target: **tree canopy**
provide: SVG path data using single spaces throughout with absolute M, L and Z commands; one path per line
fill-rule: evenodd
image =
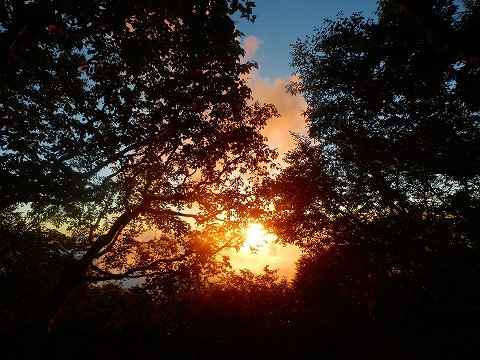
M 95 192 L 104 188 L 103 184 L 127 169 L 132 174 L 155 155 L 157 160 L 179 151 L 188 152 L 190 172 L 199 167 L 212 174 L 219 153 L 240 152 L 234 145 L 251 138 L 252 129 L 261 125 L 259 109 L 244 107 L 250 92 L 241 76 L 249 71 L 253 63 L 242 64 L 240 58 L 243 53 L 231 14 L 238 11 L 250 18 L 251 4 L 226 1 L 212 1 L 200 4 L 193 1 L 171 2 L 91 1 L 81 4 L 71 1 L 62 2 L 40 1 L 9 1 L 3 3 L 0 25 L 0 38 L 2 47 L 1 162 L 1 195 L 3 207 L 20 202 L 64 203 L 68 200 L 97 198 Z M 181 177 L 185 169 L 179 170 L 177 176 Z M 206 132 L 211 143 L 204 141 Z
M 242 61 L 241 33 L 236 29 L 233 14 L 253 21 L 252 2 L 220 0 L 202 2 L 194 1 L 43 1 L 3 1 L 0 10 L 1 78 L 0 131 L 0 208 L 7 212 L 17 205 L 28 204 L 32 221 L 64 227 L 76 241 L 71 262 L 65 269 L 51 304 L 52 309 L 57 308 L 73 287 L 81 283 L 140 277 L 174 267 L 195 257 L 210 256 L 229 243 L 228 234 L 233 227 L 219 225 L 221 221 L 236 220 L 249 212 L 254 198 L 250 190 L 254 177 L 263 175 L 276 153 L 267 147 L 259 131 L 276 112 L 273 106 L 258 104 L 252 99 L 246 76 L 255 63 Z
M 385 325 L 435 328 L 437 321 L 444 321 L 444 330 L 453 324 L 467 332 L 473 327 L 472 318 L 477 318 L 480 298 L 470 290 L 478 287 L 480 259 L 478 218 L 480 214 L 479 131 L 478 75 L 479 67 L 477 48 L 479 6 L 476 2 L 432 1 L 380 1 L 375 19 L 367 19 L 360 13 L 328 21 L 305 40 L 298 40 L 293 49 L 293 66 L 298 70 L 299 80 L 290 85 L 290 92 L 303 95 L 308 105 L 305 115 L 309 126 L 309 136 L 297 136 L 297 147 L 286 156 L 287 168 L 264 189 L 273 196 L 275 211 L 272 215 L 272 226 L 283 239 L 303 246 L 308 255 L 299 263 L 298 282 L 307 296 L 319 303 L 335 301 L 339 317 L 354 312 L 350 319 L 361 320 L 362 326 L 372 321 Z

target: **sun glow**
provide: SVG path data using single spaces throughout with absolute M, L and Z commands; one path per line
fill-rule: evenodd
M 273 235 L 267 234 L 262 224 L 255 223 L 251 223 L 245 230 L 246 236 L 245 242 L 243 243 L 242 247 L 248 250 L 257 251 L 261 249 L 267 245 L 268 240 L 274 240 L 270 238 L 275 238 Z
M 247 269 L 256 274 L 262 274 L 266 265 L 271 270 L 279 269 L 278 275 L 291 279 L 295 271 L 295 263 L 300 254 L 300 249 L 292 245 L 284 245 L 276 243 L 277 237 L 269 232 L 260 223 L 251 223 L 244 229 L 245 239 L 241 247 L 237 250 L 231 249 L 224 254 L 229 257 L 231 266 L 236 270 Z

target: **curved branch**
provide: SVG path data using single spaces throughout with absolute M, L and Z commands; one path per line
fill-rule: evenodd
M 113 245 L 123 229 L 144 210 L 144 209 L 149 203 L 144 201 L 132 211 L 123 212 L 114 222 L 107 233 L 101 235 L 95 240 L 91 246 L 78 262 L 80 268 L 86 270 L 93 260 L 105 254 Z
M 85 277 L 85 281 L 92 283 L 101 281 L 130 279 L 139 278 L 147 276 L 152 275 L 159 271 L 158 266 L 162 264 L 169 264 L 186 260 L 194 252 L 187 252 L 185 253 L 173 258 L 164 258 L 155 260 L 144 266 L 135 267 L 131 268 L 126 271 L 122 273 L 113 273 L 103 270 L 97 266 L 93 265 L 91 267 L 94 271 L 100 274 L 100 276 L 89 276 Z M 153 271 L 147 274 L 148 271 Z

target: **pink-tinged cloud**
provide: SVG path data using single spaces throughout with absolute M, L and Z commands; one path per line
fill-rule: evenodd
M 306 133 L 306 127 L 305 121 L 302 115 L 306 108 L 306 101 L 300 96 L 294 96 L 286 92 L 286 86 L 297 79 L 295 75 L 282 78 L 276 78 L 272 80 L 261 76 L 262 67 L 261 63 L 261 59 L 256 59 L 260 64 L 259 70 L 253 70 L 249 75 L 253 99 L 261 103 L 274 104 L 279 112 L 280 118 L 271 119 L 264 130 L 263 135 L 267 137 L 269 146 L 278 150 L 280 160 L 286 152 L 294 147 L 294 142 L 290 132 L 299 133 Z M 244 59 L 246 61 L 254 59 L 257 51 L 263 41 L 253 36 L 248 36 L 243 41 L 243 47 L 246 53 Z
M 286 92 L 286 86 L 291 82 L 296 80 L 296 76 L 291 76 L 284 78 L 277 78 L 273 80 L 259 76 L 259 72 L 255 71 L 252 75 L 251 86 L 253 98 L 260 103 L 270 103 L 275 105 L 281 117 L 271 119 L 262 133 L 267 137 L 269 146 L 277 149 L 281 159 L 286 152 L 294 147 L 294 142 L 290 132 L 299 133 L 306 133 L 306 127 L 305 118 L 301 115 L 306 108 L 306 101 L 300 96 L 294 96 Z
M 243 48 L 245 52 L 244 60 L 248 61 L 253 59 L 254 55 L 255 56 L 256 52 L 259 47 L 261 43 L 261 40 L 253 36 L 247 36 L 243 41 Z

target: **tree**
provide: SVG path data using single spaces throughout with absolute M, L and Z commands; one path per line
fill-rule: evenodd
M 133 158 L 146 144 L 171 142 L 173 138 L 189 137 L 188 130 L 201 123 L 201 113 L 213 112 L 216 117 L 228 117 L 228 110 L 235 113 L 250 92 L 238 76 L 247 72 L 252 64 L 241 64 L 239 58 L 243 51 L 235 38 L 238 34 L 228 14 L 241 10 L 243 16 L 250 17 L 251 5 L 228 1 L 197 5 L 193 1 L 177 2 L 150 2 L 112 1 L 100 2 L 92 0 L 80 5 L 72 1 L 62 3 L 45 1 L 8 1 L 3 3 L 0 22 L 2 97 L 1 112 L 2 130 L 2 207 L 19 202 L 65 200 L 85 196 L 114 174 L 102 172 L 105 168 Z M 229 103 L 229 110 L 220 106 Z
M 265 268 L 263 274 L 255 275 L 247 270 L 242 270 L 239 274 L 234 271 L 225 272 L 196 288 L 185 291 L 180 290 L 168 296 L 164 304 L 169 309 L 167 318 L 162 322 L 167 328 L 165 329 L 177 349 L 173 357 L 220 358 L 228 355 L 236 359 L 249 357 L 260 358 L 292 357 L 299 354 L 297 339 L 294 334 L 297 317 L 296 297 L 285 279 L 278 279 L 276 271 Z M 164 297 L 163 280 L 152 278 L 145 288 L 149 290 L 156 299 Z
M 249 184 L 263 174 L 275 153 L 267 148 L 259 131 L 268 119 L 276 114 L 272 106 L 263 106 L 252 101 L 245 76 L 254 64 L 241 62 L 243 51 L 232 15 L 238 13 L 251 21 L 253 3 L 248 1 L 118 1 L 38 1 L 4 1 L 0 13 L 1 70 L 0 185 L 1 208 L 8 212 L 12 206 L 28 203 L 35 222 L 64 226 L 76 242 L 76 247 L 44 311 L 45 319 L 51 319 L 73 288 L 83 283 L 141 277 L 158 272 L 201 257 L 206 258 L 228 244 L 228 235 L 234 227 L 226 224 L 219 229 L 219 222 L 238 219 L 249 212 L 254 200 Z
M 311 256 L 301 264 L 299 282 L 309 281 L 313 288 L 307 292 L 319 295 L 329 286 L 328 291 L 356 306 L 366 318 L 375 319 L 378 325 L 407 323 L 411 329 L 430 324 L 429 330 L 420 335 L 430 334 L 440 344 L 459 350 L 462 345 L 454 344 L 456 334 L 445 335 L 447 327 L 458 326 L 462 338 L 471 340 L 472 318 L 478 318 L 479 298 L 466 289 L 477 288 L 480 258 L 478 217 L 480 213 L 479 132 L 479 104 L 475 89 L 480 85 L 475 40 L 478 36 L 478 6 L 475 2 L 433 1 L 424 2 L 380 1 L 376 19 L 366 19 L 360 14 L 327 22 L 314 35 L 294 45 L 293 64 L 298 70 L 300 79 L 289 87 L 291 92 L 305 96 L 308 106 L 305 115 L 309 125 L 309 137 L 297 137 L 297 147 L 285 158 L 289 166 L 263 190 L 274 197 L 275 210 L 272 223 L 279 235 L 304 247 Z M 443 326 L 435 328 L 435 321 L 443 322 Z M 463 37 L 462 43 L 456 42 L 454 37 Z M 315 270 L 324 271 L 316 277 Z
M 1 213 L 0 218 L 0 285 L 2 289 L 0 338 L 19 330 L 26 324 L 34 323 L 36 313 L 43 303 L 42 299 L 48 296 L 58 279 L 58 273 L 51 269 L 61 269 L 69 263 L 75 246 L 75 240 L 54 230 L 43 228 L 34 224 L 28 224 L 20 214 L 9 214 Z

